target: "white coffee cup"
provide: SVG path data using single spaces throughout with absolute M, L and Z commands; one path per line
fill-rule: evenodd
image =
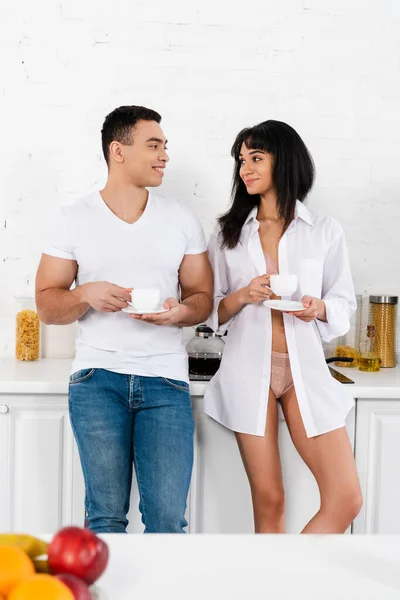
M 293 294 L 296 290 L 298 286 L 298 276 L 294 274 L 286 275 L 277 274 L 270 276 L 270 287 L 276 296 L 287 296 Z
M 139 311 L 152 311 L 158 309 L 160 306 L 161 300 L 161 296 L 160 289 L 156 288 L 134 288 L 131 294 L 132 300 L 132 304 L 135 309 Z

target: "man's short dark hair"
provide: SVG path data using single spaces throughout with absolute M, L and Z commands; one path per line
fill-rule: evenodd
M 142 120 L 161 122 L 161 117 L 157 112 L 142 106 L 122 106 L 109 113 L 105 118 L 101 132 L 103 153 L 107 164 L 109 164 L 109 149 L 110 145 L 114 140 L 126 145 L 131 145 L 133 142 L 132 132 L 138 122 Z

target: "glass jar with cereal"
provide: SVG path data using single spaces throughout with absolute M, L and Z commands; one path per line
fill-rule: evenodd
M 40 321 L 36 309 L 34 298 L 30 296 L 15 296 L 16 323 L 16 336 L 15 355 L 18 360 L 25 361 L 30 361 L 39 360 L 41 353 L 41 330 Z

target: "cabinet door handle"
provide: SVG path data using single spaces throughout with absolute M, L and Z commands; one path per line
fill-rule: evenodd
M 9 406 L 5 404 L 1 404 L 0 407 L 0 414 L 7 414 L 9 411 Z

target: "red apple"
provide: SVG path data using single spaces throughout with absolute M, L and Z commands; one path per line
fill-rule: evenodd
M 74 575 L 64 573 L 56 575 L 56 578 L 63 582 L 66 586 L 70 589 L 74 596 L 74 600 L 91 600 L 91 594 L 89 588 L 83 580 L 78 578 Z
M 61 529 L 54 537 L 48 547 L 48 559 L 50 571 L 54 574 L 68 573 L 82 579 L 89 585 L 96 581 L 104 571 L 108 562 L 108 547 L 106 543 L 89 530 L 73 526 Z

